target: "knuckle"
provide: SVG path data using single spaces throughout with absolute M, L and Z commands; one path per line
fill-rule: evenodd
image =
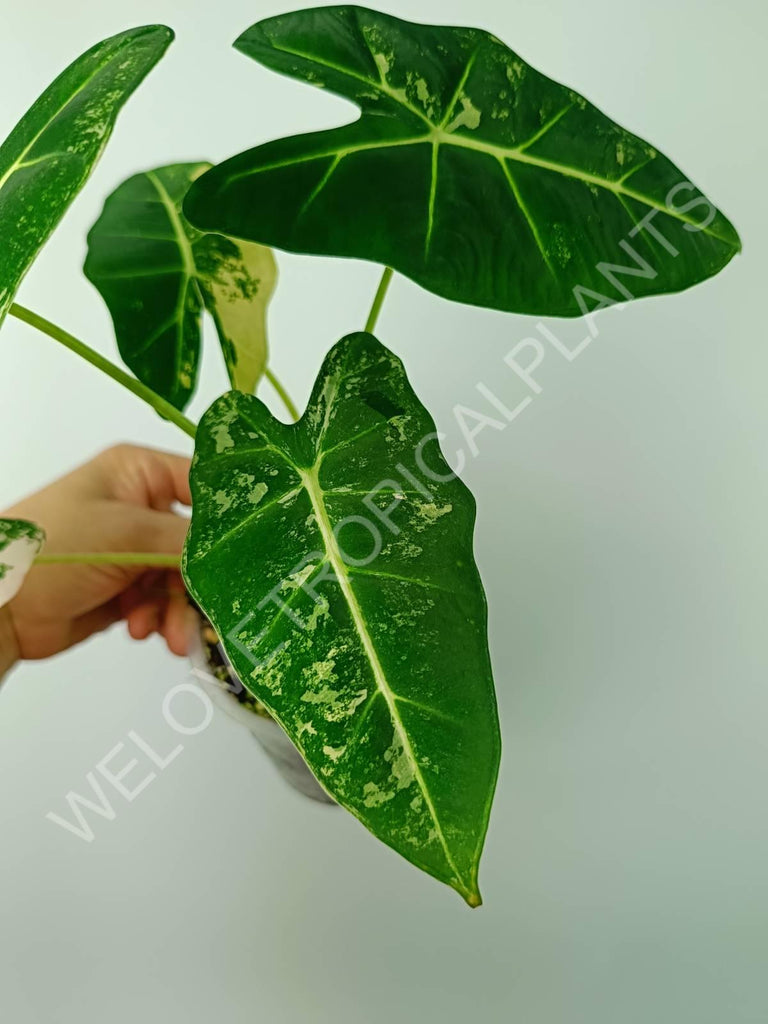
M 138 447 L 127 442 L 118 442 L 107 448 L 102 454 L 109 459 L 119 459 L 131 457 L 139 450 Z

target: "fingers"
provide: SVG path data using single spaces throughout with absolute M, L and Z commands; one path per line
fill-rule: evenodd
M 167 512 L 176 501 L 190 507 L 192 500 L 189 479 L 191 459 L 163 451 L 154 451 L 144 450 L 144 466 L 150 498 L 150 507 Z
M 169 585 L 170 593 L 160 630 L 171 653 L 181 656 L 185 656 L 189 653 L 193 631 L 196 627 L 196 616 L 189 604 L 184 586 L 180 577 L 176 576 L 171 578 Z
M 93 464 L 95 471 L 99 477 L 106 496 L 160 511 L 169 511 L 176 502 L 186 505 L 191 505 L 191 495 L 189 483 L 190 460 L 186 457 L 167 452 L 125 444 L 121 444 L 104 451 Z
M 160 602 L 148 602 L 133 610 L 127 618 L 128 631 L 132 639 L 139 641 L 144 640 L 157 631 L 160 621 Z
M 181 656 L 188 655 L 192 633 L 197 624 L 195 614 L 189 605 L 184 584 L 177 572 L 150 572 L 125 591 L 120 599 L 122 614 L 127 623 L 129 633 L 132 638 L 139 641 L 144 640 L 157 633 L 163 636 L 171 653 Z
M 163 637 L 170 652 L 178 656 L 185 656 L 189 653 L 193 632 L 197 627 L 197 616 L 189 604 L 183 581 L 177 572 L 149 571 L 117 597 L 94 610 L 71 621 L 66 640 L 61 643 L 61 649 L 74 645 L 122 620 L 126 621 L 129 634 L 134 640 L 143 641 L 157 633 Z
M 189 520 L 185 517 L 169 512 L 161 512 L 122 503 L 106 510 L 104 521 L 109 514 L 109 536 L 108 549 L 131 552 L 138 552 L 176 556 L 180 555 L 189 527 Z
M 121 593 L 118 598 L 122 616 L 126 621 L 130 636 L 137 640 L 144 640 L 153 633 L 159 620 L 157 609 L 165 597 L 164 572 L 153 570 L 144 573 Z
M 73 620 L 70 626 L 68 646 L 73 646 L 93 635 L 103 631 L 123 618 L 119 598 L 110 601 L 96 609 Z
M 151 546 L 148 550 L 161 554 L 166 553 L 177 555 L 181 554 L 189 528 L 189 520 L 169 512 L 153 512 L 149 513 L 153 520 L 152 529 L 147 531 Z

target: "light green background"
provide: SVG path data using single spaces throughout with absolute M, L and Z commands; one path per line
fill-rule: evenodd
M 537 374 L 544 391 L 505 432 L 485 431 L 465 476 L 479 500 L 478 555 L 490 600 L 491 640 L 506 745 L 481 880 L 487 905 L 475 912 L 372 840 L 351 817 L 306 804 L 285 789 L 248 735 L 219 716 L 130 807 L 116 798 L 117 820 L 95 822 L 97 840 L 88 846 L 44 819 L 131 728 L 164 750 L 172 741 L 159 709 L 165 692 L 188 673 L 155 642 L 131 646 L 120 629 L 52 662 L 20 668 L 0 693 L 0 1014 L 10 1024 L 170 1024 L 472 1022 L 539 1024 L 761 1024 L 768 1019 L 768 830 L 766 826 L 766 692 L 767 433 L 765 60 L 768 14 L 763 0 L 649 0 L 634 6 L 607 0 L 392 1 L 386 10 L 417 19 L 488 27 L 537 67 L 574 87 L 672 157 L 736 223 L 746 250 L 720 277 L 680 296 L 645 301 L 601 316 L 599 338 L 572 365 L 551 351 Z M 86 232 L 107 192 L 132 171 L 176 159 L 220 158 L 274 136 L 338 123 L 352 112 L 339 100 L 267 72 L 228 48 L 246 25 L 290 5 L 223 0 L 3 3 L 0 43 L 0 129 L 4 134 L 57 70 L 93 41 L 132 24 L 163 20 L 178 29 L 178 42 L 127 108 L 97 173 L 21 290 L 21 300 L 113 353 L 108 317 L 97 295 L 79 275 Z M 186 441 L 127 394 L 22 325 L 8 322 L 3 335 L 1 505 L 118 439 L 185 449 Z M 380 337 L 405 358 L 415 386 L 456 448 L 455 404 L 479 407 L 474 383 L 481 380 L 509 401 L 523 393 L 502 358 L 536 321 L 451 305 L 397 279 L 380 324 Z M 327 347 L 363 321 L 379 272 L 369 265 L 286 257 L 271 320 L 275 368 L 303 401 Z M 212 345 L 196 414 L 225 386 Z M 584 333 L 571 323 L 563 336 L 575 341 Z

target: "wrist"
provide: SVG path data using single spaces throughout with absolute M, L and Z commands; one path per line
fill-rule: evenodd
M 19 647 L 12 618 L 8 605 L 0 607 L 0 680 L 20 659 Z

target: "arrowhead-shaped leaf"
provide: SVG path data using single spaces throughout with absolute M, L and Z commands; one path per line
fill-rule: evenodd
M 26 520 L 12 519 L 0 519 L 0 607 L 5 605 L 16 596 L 27 573 L 40 551 L 45 539 L 44 531 L 36 525 Z
M 181 214 L 181 204 L 191 182 L 210 167 L 208 163 L 176 164 L 137 174 L 120 185 L 106 200 L 103 212 L 89 233 L 85 275 L 99 290 L 112 315 L 120 354 L 139 379 L 180 409 L 188 403 L 196 385 L 201 336 L 201 311 L 203 306 L 212 314 L 233 388 L 252 394 L 267 363 L 266 309 L 275 285 L 277 272 L 273 253 L 263 246 L 193 229 Z
M 286 14 L 257 23 L 236 40 L 237 49 L 271 68 L 348 98 L 362 109 L 361 119 L 340 128 L 272 142 L 232 158 L 207 173 L 190 189 L 185 208 L 190 220 L 203 229 L 229 232 L 291 251 L 368 259 L 393 267 L 440 296 L 522 314 L 575 316 L 613 301 L 681 290 L 718 272 L 741 247 L 735 229 L 664 155 L 615 123 L 577 93 L 543 76 L 487 31 L 417 25 L 359 7 L 342 6 Z
M 448 470 L 437 445 L 434 423 L 412 391 L 400 361 L 371 336 L 358 333 L 337 344 L 325 360 L 305 414 L 296 425 L 278 422 L 259 399 L 230 391 L 211 406 L 199 426 L 192 472 L 193 516 L 184 556 L 184 575 L 191 593 L 214 624 L 241 679 L 283 726 L 323 786 L 377 836 L 416 865 L 457 889 L 472 906 L 478 904 L 477 871 L 498 767 L 499 734 L 487 643 L 485 598 L 471 549 L 476 506 L 468 489 Z
M 109 138 L 121 107 L 164 53 L 174 36 L 171 30 L 163 26 L 146 26 L 122 33 L 93 46 L 66 69 L 35 102 L 0 148 L 0 324 L 5 316 L 24 275 L 91 172 Z

